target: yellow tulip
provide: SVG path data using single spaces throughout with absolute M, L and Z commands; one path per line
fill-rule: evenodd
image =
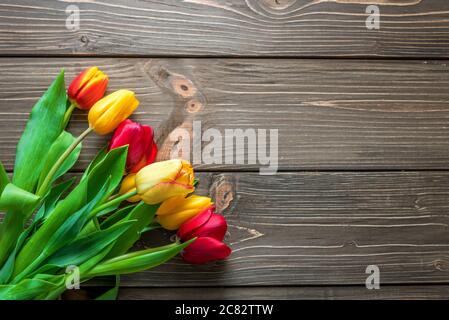
M 182 196 L 173 197 L 163 202 L 156 212 L 157 217 L 156 221 L 164 228 L 168 230 L 176 230 L 186 221 L 208 208 L 213 204 L 212 200 L 208 197 L 193 195 L 186 198 Z
M 144 202 L 148 204 L 157 204 L 162 202 L 165 200 L 175 196 L 185 196 L 194 191 L 193 183 L 194 181 L 194 175 L 192 166 L 188 161 L 177 159 L 176 159 L 153 163 L 141 169 L 136 175 L 135 184 L 136 182 L 137 192 Z
M 101 99 L 94 104 L 90 110 L 88 116 L 89 125 L 97 134 L 104 135 L 110 133 L 123 121 L 127 119 L 139 105 L 139 101 L 135 97 L 134 92 L 127 90 L 118 90 Z
M 119 192 L 122 195 L 130 192 L 135 190 L 136 189 L 135 182 L 135 175 L 137 174 L 132 173 L 130 174 L 129 174 L 123 179 Z M 141 200 L 141 198 L 137 195 L 127 199 L 128 202 L 137 202 Z

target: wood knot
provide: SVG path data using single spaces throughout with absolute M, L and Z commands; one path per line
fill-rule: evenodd
M 449 262 L 445 260 L 439 259 L 434 261 L 433 260 L 433 264 L 435 268 L 436 269 L 440 271 L 449 271 Z
M 195 113 L 199 111 L 203 108 L 203 104 L 197 99 L 191 99 L 186 102 L 185 107 L 186 111 L 190 113 Z
M 171 81 L 171 86 L 173 90 L 175 93 L 183 98 L 188 98 L 192 97 L 197 93 L 197 89 L 192 82 L 188 79 L 179 75 L 177 75 L 172 77 Z
M 89 40 L 89 39 L 86 35 L 82 35 L 80 38 L 80 42 L 84 44 L 88 44 Z
M 262 0 L 261 3 L 261 5 L 267 8 L 277 10 L 284 10 L 288 8 L 298 1 L 295 0 Z
M 235 198 L 235 182 L 232 176 L 218 175 L 211 185 L 210 190 L 210 194 L 215 204 L 217 212 L 222 212 L 230 206 Z

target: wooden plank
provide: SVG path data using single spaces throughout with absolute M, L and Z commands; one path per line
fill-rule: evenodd
M 449 299 L 449 286 L 445 285 L 423 285 L 421 286 L 384 286 L 377 290 L 368 290 L 364 287 L 360 286 L 310 287 L 245 287 L 237 288 L 233 287 L 215 288 L 121 288 L 119 292 L 119 299 L 126 300 L 151 300 L 155 299 L 168 300 L 186 299 L 189 300 L 233 300 L 284 299 L 299 299 L 303 300 L 308 299 L 350 299 L 357 300 L 380 299 L 405 299 L 409 300 L 418 299 Z
M 31 108 L 61 68 L 66 67 L 68 81 L 88 65 L 98 65 L 110 75 L 110 91 L 126 87 L 136 92 L 142 104 L 132 118 L 155 127 L 162 158 L 168 158 L 171 152 L 179 147 L 178 138 L 170 139 L 170 135 L 181 127 L 191 133 L 193 121 L 201 121 L 202 133 L 214 127 L 224 136 L 226 129 L 260 130 L 279 129 L 279 170 L 289 170 L 442 169 L 449 168 L 449 66 L 447 61 L 386 61 L 263 59 L 102 59 L 93 58 L 77 59 L 60 58 L 47 60 L 4 58 L 0 60 L 2 75 L 0 86 L 0 157 L 8 170 L 12 170 L 16 144 L 23 129 Z M 248 151 L 245 145 L 245 164 L 196 164 L 197 170 L 243 170 L 258 171 L 260 164 L 248 164 L 248 154 L 256 157 L 256 151 Z M 100 137 L 93 134 L 86 141 L 81 159 L 75 170 L 83 170 L 96 151 L 107 142 L 107 137 Z M 86 128 L 86 115 L 82 112 L 76 112 L 69 128 L 75 135 Z M 224 155 L 235 150 L 223 142 L 221 159 L 224 163 Z M 203 142 L 204 148 L 210 142 Z
M 205 265 L 188 265 L 178 256 L 161 266 L 144 272 L 121 277 L 121 287 L 180 287 L 312 286 L 364 286 L 367 276 L 366 271 L 367 265 L 378 265 L 380 272 L 380 283 L 382 288 L 387 285 L 420 284 L 448 284 L 449 274 L 449 172 L 398 172 L 282 173 L 275 176 L 261 176 L 255 173 L 197 173 L 200 183 L 197 194 L 208 195 L 214 199 L 218 211 L 225 215 L 230 226 L 225 241 L 233 248 L 233 253 L 227 260 Z M 165 231 L 155 231 L 144 235 L 135 247 L 141 249 L 165 244 L 171 241 L 172 233 Z M 102 286 L 111 284 L 109 279 L 96 279 L 90 286 Z M 337 291 L 336 296 L 350 294 Z
M 449 3 L 445 0 L 271 0 L 226 1 L 208 0 L 195 0 L 181 1 L 171 0 L 149 1 L 128 0 L 92 1 L 4 0 L 0 5 L 0 55 L 37 55 L 48 54 L 83 55 L 87 54 L 102 55 L 191 56 L 288 56 L 303 57 L 318 56 L 347 57 L 351 56 L 374 57 L 449 57 Z M 370 30 L 366 27 L 367 7 L 372 4 L 377 5 L 380 11 L 380 30 Z M 79 27 L 74 27 L 66 10 L 70 4 L 78 6 L 80 19 Z
M 129 287 L 265 286 L 302 285 L 364 285 L 368 276 L 365 272 L 368 265 L 377 265 L 380 270 L 380 286 L 388 284 L 448 283 L 449 275 L 449 172 L 360 173 L 349 173 L 284 173 L 268 177 L 252 173 L 199 173 L 200 182 L 199 194 L 209 195 L 215 200 L 218 210 L 226 216 L 230 227 L 225 241 L 231 245 L 234 253 L 225 261 L 199 266 L 187 265 L 178 257 L 159 267 L 145 272 L 122 276 L 122 286 Z M 164 232 L 145 234 L 136 247 L 144 248 L 167 243 L 172 233 Z

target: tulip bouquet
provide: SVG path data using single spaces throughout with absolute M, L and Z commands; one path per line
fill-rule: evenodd
M 17 148 L 14 170 L 11 180 L 0 161 L 0 211 L 5 212 L 0 228 L 0 299 L 58 299 L 75 275 L 67 270 L 78 270 L 79 281 L 84 282 L 99 276 L 116 276 L 117 286 L 97 298 L 110 299 L 117 295 L 119 275 L 150 269 L 167 261 L 179 253 L 187 263 L 199 264 L 226 258 L 232 251 L 223 241 L 228 226 L 224 217 L 215 213 L 212 199 L 192 194 L 197 182 L 190 162 L 178 159 L 155 162 L 157 151 L 152 128 L 127 119 L 140 104 L 134 93 L 128 90 L 119 90 L 105 96 L 109 78 L 95 66 L 76 76 L 66 92 L 63 70 L 33 108 Z M 75 184 L 75 178 L 65 179 L 65 174 L 76 162 L 81 151 L 83 139 L 93 132 L 100 135 L 113 134 L 109 144 L 99 152 Z M 178 230 L 174 241 L 164 246 L 134 251 L 133 245 L 143 233 L 157 229 Z M 88 111 L 88 127 L 76 138 L 65 129 L 75 108 Z

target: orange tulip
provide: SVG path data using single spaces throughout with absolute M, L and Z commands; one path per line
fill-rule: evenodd
M 70 102 L 80 109 L 89 109 L 99 100 L 103 97 L 107 87 L 108 83 L 108 76 L 98 69 L 98 67 L 90 67 L 79 74 L 71 83 L 67 92 Z

